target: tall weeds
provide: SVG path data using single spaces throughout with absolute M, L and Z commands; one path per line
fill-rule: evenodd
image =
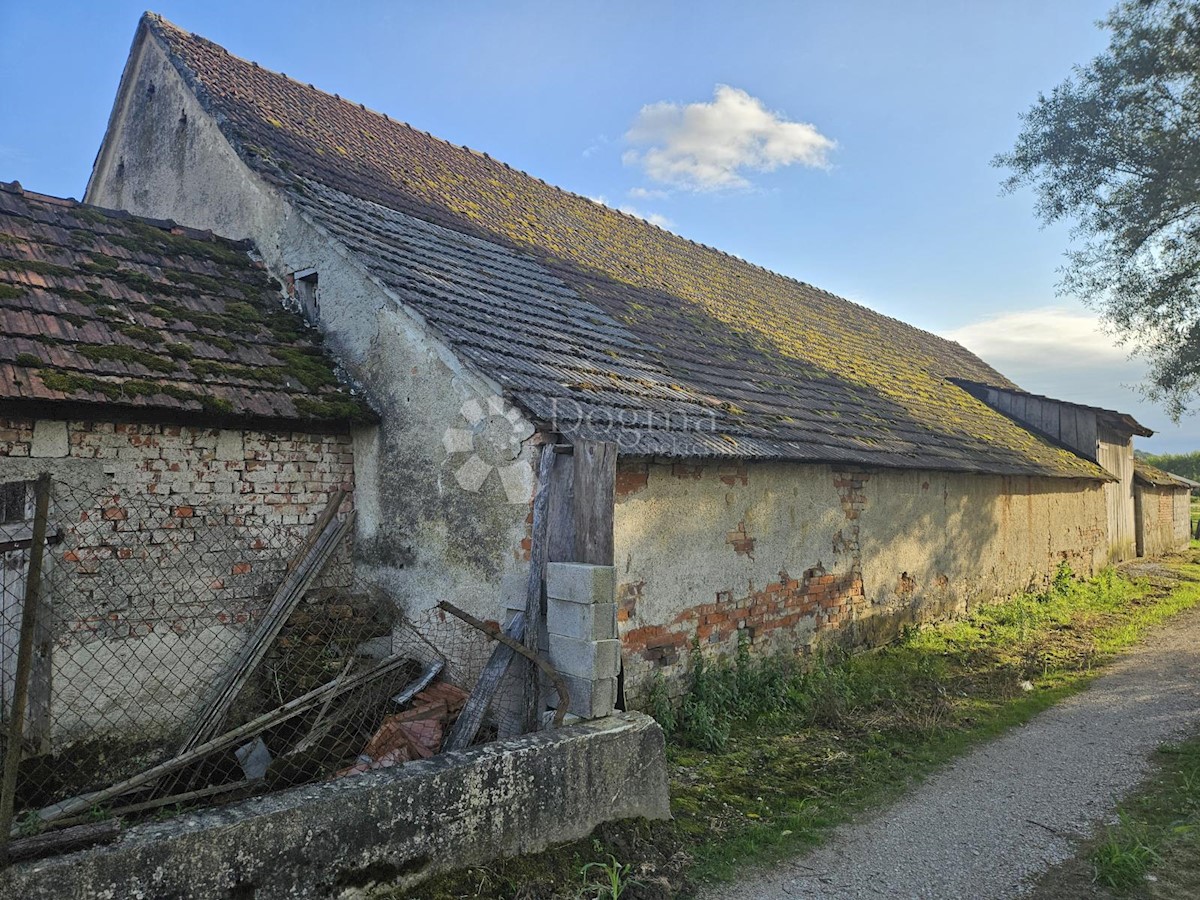
M 1004 602 L 982 606 L 958 621 L 922 629 L 908 628 L 897 642 L 876 651 L 849 655 L 830 644 L 807 658 L 791 654 L 753 655 L 748 640 L 740 640 L 733 658 L 708 659 L 693 643 L 687 690 L 678 706 L 670 702 L 661 679 L 652 686 L 649 709 L 676 745 L 708 751 L 723 751 L 735 730 L 759 720 L 785 717 L 791 725 L 853 730 L 876 727 L 928 730 L 946 726 L 953 707 L 974 696 L 1010 696 L 1028 689 L 1032 679 L 1046 679 L 1056 672 L 1088 670 L 1096 657 L 1128 643 L 1147 624 L 1142 614 L 1127 607 L 1144 592 L 1110 568 L 1087 582 L 1080 582 L 1063 562 L 1044 591 L 1020 595 Z M 1082 623 L 1089 626 L 1076 632 L 1072 625 Z

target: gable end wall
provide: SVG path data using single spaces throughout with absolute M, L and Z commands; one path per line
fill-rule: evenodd
M 286 283 L 291 272 L 317 271 L 320 324 L 328 347 L 382 417 L 380 427 L 356 430 L 354 446 L 358 489 L 357 563 L 361 577 L 387 591 L 416 619 L 445 598 L 485 619 L 501 619 L 506 598 L 521 589 L 527 561 L 528 490 L 532 490 L 531 447 L 527 440 L 514 461 L 478 442 L 470 449 L 447 450 L 446 434 L 473 428 L 463 412 L 465 404 L 483 404 L 492 393 L 489 385 L 452 355 L 442 342 L 353 262 L 346 251 L 295 211 L 282 192 L 256 175 L 242 162 L 215 122 L 202 107 L 152 35 L 135 46 L 86 200 L 254 241 L 270 271 Z M 461 469 L 474 457 L 489 469 L 483 484 L 463 489 Z M 496 468 L 515 465 L 507 493 Z M 522 421 L 513 429 L 526 439 L 533 429 Z

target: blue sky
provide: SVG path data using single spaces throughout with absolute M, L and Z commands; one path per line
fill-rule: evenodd
M 1012 146 L 1020 112 L 1103 47 L 1107 36 L 1094 25 L 1112 3 L 1065 0 L 790 3 L 530 2 L 243 2 L 163 0 L 154 11 L 242 56 L 390 114 L 448 140 L 475 147 L 552 183 L 659 221 L 678 232 L 963 342 L 1028 390 L 1132 412 L 1160 434 L 1139 446 L 1160 451 L 1200 449 L 1200 423 L 1191 418 L 1176 427 L 1134 390 L 1142 369 L 1101 332 L 1083 305 L 1054 291 L 1067 230 L 1039 228 L 1028 193 L 1002 197 L 991 157 Z M 45 193 L 81 196 L 144 0 L 72 2 L 0 0 L 0 177 Z

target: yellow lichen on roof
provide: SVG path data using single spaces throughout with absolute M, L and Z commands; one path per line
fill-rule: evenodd
M 792 413 L 797 371 L 844 386 L 842 404 L 900 428 L 913 445 L 944 445 L 946 452 L 977 457 L 983 471 L 989 458 L 1024 460 L 1030 472 L 1096 478 L 1099 470 L 1091 463 L 1038 438 L 946 380 L 950 377 L 1010 387 L 1012 383 L 959 345 L 804 284 L 747 263 L 580 196 L 565 192 L 476 152 L 450 145 L 415 129 L 233 57 L 214 45 L 153 18 L 148 27 L 162 40 L 186 78 L 203 86 L 203 98 L 221 114 L 222 126 L 238 147 L 250 143 L 267 149 L 254 163 L 281 180 L 303 177 L 432 223 L 504 243 L 533 256 L 587 301 L 614 317 L 671 363 L 694 352 L 725 367 L 728 376 L 760 385 L 779 384 L 775 412 Z M 725 412 L 736 421 L 744 403 L 738 398 Z M 863 434 L 875 440 L 887 427 Z

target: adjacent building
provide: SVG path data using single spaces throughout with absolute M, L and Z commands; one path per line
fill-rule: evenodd
M 0 183 L 0 609 L 0 674 L 5 708 L 11 694 L 32 534 L 35 479 L 51 474 L 49 524 L 54 550 L 46 561 L 34 673 L 30 733 L 53 747 L 76 731 L 91 736 L 106 730 L 132 741 L 188 720 L 202 692 L 247 638 L 289 559 L 333 495 L 354 486 L 353 433 L 373 430 L 374 414 L 340 379 L 317 331 L 284 305 L 282 287 L 255 258 L 252 246 L 176 225 L 24 191 L 18 184 Z M 350 588 L 353 579 L 349 548 L 325 573 L 323 587 Z

